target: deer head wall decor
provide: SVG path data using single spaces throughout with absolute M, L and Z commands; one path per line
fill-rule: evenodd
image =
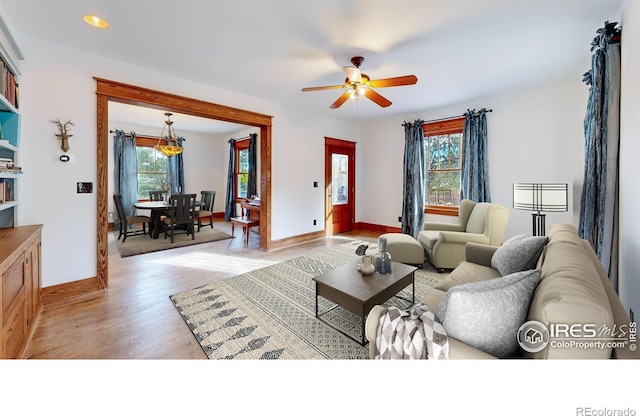
M 61 140 L 61 149 L 65 152 L 69 151 L 69 146 L 68 139 L 74 135 L 68 134 L 70 128 L 68 127 L 74 125 L 71 120 L 68 121 L 63 124 L 59 119 L 54 120 L 50 120 L 51 123 L 57 124 L 61 134 L 56 134 L 56 137 Z

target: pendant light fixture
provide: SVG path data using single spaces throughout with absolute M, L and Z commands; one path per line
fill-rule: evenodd
M 166 141 L 162 143 L 164 139 L 161 138 L 155 148 L 156 149 L 168 157 L 174 156 L 183 152 L 183 149 L 180 145 L 173 126 L 173 121 L 170 120 L 170 116 L 172 116 L 172 113 L 165 113 L 167 119 L 160 135 L 162 137 L 166 137 Z M 167 130 L 167 135 L 164 134 L 166 128 Z

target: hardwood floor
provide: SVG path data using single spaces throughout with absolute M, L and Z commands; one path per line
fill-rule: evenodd
M 370 232 L 352 232 L 270 252 L 259 251 L 259 235 L 251 232 L 249 248 L 245 248 L 241 233 L 236 231 L 236 238 L 120 259 L 112 234 L 109 243 L 109 288 L 105 291 L 44 306 L 36 326 L 32 339 L 25 352 L 24 358 L 39 359 L 202 359 L 207 358 L 168 297 L 173 294 L 301 255 L 311 250 L 343 243 L 352 238 L 377 238 L 379 234 Z M 231 234 L 230 223 L 215 222 L 216 227 Z

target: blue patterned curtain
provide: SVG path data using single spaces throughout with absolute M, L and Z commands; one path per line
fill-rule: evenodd
M 252 197 L 253 195 L 257 195 L 257 134 L 251 134 L 249 139 L 248 158 L 248 172 L 247 195 L 248 197 Z
M 171 195 L 184 193 L 184 171 L 183 154 L 181 153 L 174 156 L 168 157 L 168 167 L 171 171 L 171 175 L 169 175 L 171 179 L 170 190 Z M 178 140 L 178 146 L 183 147 L 184 140 L 181 136 Z
M 235 140 L 230 138 L 229 143 L 229 160 L 228 165 L 227 184 L 225 204 L 225 221 L 230 221 L 231 218 L 236 216 L 235 187 Z
M 487 110 L 483 108 L 477 113 L 473 110 L 468 110 L 465 114 L 465 119 L 463 128 L 462 145 L 461 186 L 461 199 L 467 199 L 477 202 L 491 202 L 489 185 L 488 164 L 487 125 L 486 114 Z
M 402 231 L 402 232 L 417 238 L 422 226 L 424 214 L 425 168 L 425 157 L 423 124 L 423 120 L 415 120 L 414 123 L 405 122 L 403 124 L 405 132 L 405 145 L 403 167 L 404 171 L 403 182 Z
M 136 142 L 136 135 L 132 131 L 129 137 L 121 130 L 116 130 L 114 137 L 114 194 L 122 194 L 122 198 L 124 211 L 127 216 L 134 215 L 135 209 L 133 205 L 137 200 L 137 165 Z M 119 227 L 119 219 L 115 218 L 115 228 Z
M 592 57 L 591 70 L 584 74 L 584 82 L 590 86 L 586 113 L 584 121 L 585 141 L 585 157 L 584 180 L 580 203 L 580 214 L 578 230 L 580 237 L 590 241 L 617 291 L 618 281 L 617 273 L 618 255 L 618 174 L 620 98 L 620 30 L 615 23 L 605 22 L 605 26 L 599 29 L 591 45 Z

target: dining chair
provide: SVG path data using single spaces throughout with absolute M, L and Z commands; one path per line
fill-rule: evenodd
M 142 224 L 142 231 L 143 235 L 147 235 L 147 230 L 146 226 L 148 223 L 151 231 L 151 220 L 149 216 L 141 215 L 137 215 L 127 216 L 125 213 L 122 200 L 122 195 L 118 194 L 113 195 L 119 222 L 119 234 L 117 239 L 123 238 L 122 242 L 124 243 L 128 235 L 139 235 L 140 230 L 130 229 L 129 225 Z
M 198 226 L 198 232 L 200 231 L 202 224 L 202 218 L 209 218 L 209 223 L 212 229 L 213 227 L 213 209 L 216 193 L 216 191 L 201 191 L 201 200 L 202 204 L 199 210 L 196 211 L 197 222 Z
M 165 230 L 165 240 L 170 233 L 171 237 L 171 243 L 174 243 L 174 234 L 176 229 L 180 230 L 185 229 L 187 234 L 191 234 L 192 240 L 195 239 L 194 231 L 195 219 L 196 194 L 181 194 L 177 195 L 171 195 L 169 200 L 170 208 L 169 206 L 170 217 L 164 218 Z
M 165 200 L 166 192 L 162 191 L 149 191 L 150 199 L 152 201 L 163 201 Z
M 164 191 L 157 190 L 159 191 L 149 191 L 149 197 L 150 201 L 165 201 L 165 198 L 167 193 Z M 164 225 L 164 219 L 170 216 L 170 212 L 171 211 L 167 210 L 166 211 L 162 211 L 159 213 L 160 217 L 160 223 Z M 158 231 L 162 233 L 162 229 Z M 153 233 L 150 233 L 151 237 Z

